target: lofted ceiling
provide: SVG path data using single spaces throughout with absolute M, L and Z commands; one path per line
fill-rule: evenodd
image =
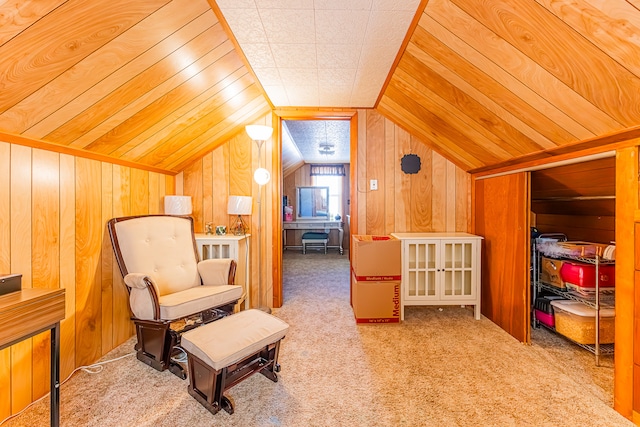
M 215 0 L 148 0 L 133 2 L 120 0 L 17 0 L 0 4 L 0 133 L 21 136 L 169 172 L 177 172 L 272 110 L 274 103 L 264 92 L 268 82 L 257 81 L 238 43 L 231 34 Z M 398 61 L 388 78 L 374 108 L 466 171 L 485 171 L 584 147 L 640 136 L 640 0 L 422 0 Z M 391 0 L 359 0 L 360 5 L 393 4 Z M 274 4 L 276 0 L 251 0 L 257 4 Z M 314 4 L 330 4 L 330 0 L 314 0 Z M 349 108 L 363 105 L 347 104 L 333 106 Z M 282 78 L 285 89 L 294 83 Z M 279 6 L 297 3 L 281 0 Z
M 277 107 L 373 107 L 406 35 L 420 0 L 290 0 L 216 0 L 234 36 L 272 103 Z
M 465 170 L 479 171 L 525 159 L 542 159 L 560 147 L 568 147 L 587 140 L 583 146 L 593 146 L 600 143 L 598 138 L 638 127 L 640 118 L 640 0 L 547 0 L 525 1 L 490 0 L 430 0 L 377 107 L 380 112 L 403 126 Z
M 66 1 L 56 0 L 28 1 L 0 2 L 0 57 L 4 66 L 0 69 L 0 131 L 87 151 L 158 169 L 177 172 L 236 133 L 245 125 L 269 112 L 271 107 L 206 0 L 147 0 L 134 2 L 121 0 Z

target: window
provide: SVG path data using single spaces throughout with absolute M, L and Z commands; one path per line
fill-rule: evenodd
M 342 199 L 343 176 L 313 176 L 313 185 L 329 187 L 329 205 L 330 219 L 334 219 L 337 214 L 344 218 L 343 212 Z

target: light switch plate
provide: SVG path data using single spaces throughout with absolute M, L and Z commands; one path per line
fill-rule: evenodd
M 370 190 L 377 190 L 378 188 L 378 183 L 376 179 L 372 179 L 371 181 L 370 179 Z

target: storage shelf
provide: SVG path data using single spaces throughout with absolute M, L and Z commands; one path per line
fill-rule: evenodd
M 604 259 L 601 257 L 597 259 L 595 258 L 588 257 L 574 256 L 562 255 L 560 258 L 579 261 L 581 262 L 590 264 L 611 265 L 615 264 L 615 260 L 610 260 Z
M 583 344 L 575 341 L 561 334 L 557 333 L 554 327 L 551 327 L 545 324 L 538 321 L 537 325 L 556 333 L 572 343 L 596 355 L 596 348 L 595 344 Z M 614 354 L 614 344 L 600 344 L 599 347 L 600 351 L 600 355 L 610 355 Z
M 546 285 L 538 281 L 538 287 L 545 290 L 568 299 L 580 302 L 595 309 L 597 308 L 595 302 L 595 294 L 592 296 L 585 296 L 579 295 L 574 292 L 570 291 L 564 291 L 554 287 Z M 615 304 L 615 295 L 611 294 L 600 294 L 600 308 L 614 308 Z
M 540 282 L 540 261 L 543 254 L 537 247 L 537 242 L 532 241 L 533 265 L 532 267 L 533 303 L 541 290 L 545 290 L 551 293 L 567 299 L 579 302 L 596 310 L 595 325 L 599 329 L 600 321 L 599 310 L 605 308 L 614 308 L 615 304 L 615 288 L 610 288 L 600 289 L 598 279 L 596 276 L 596 286 L 592 295 L 585 295 L 572 290 L 563 290 Z M 595 355 L 596 361 L 596 366 L 599 366 L 599 357 L 602 355 L 609 355 L 614 353 L 614 344 L 609 344 L 597 343 L 592 345 L 582 344 L 572 340 L 569 338 L 559 334 L 571 342 L 589 351 Z M 609 260 L 603 259 L 599 256 L 591 257 L 564 255 L 565 254 L 554 254 L 553 258 L 560 259 L 577 261 L 583 263 L 596 265 L 596 271 L 599 265 L 610 265 L 615 264 L 615 260 Z M 532 319 L 534 327 L 541 325 L 546 328 L 555 332 L 555 328 L 552 328 L 538 321 L 535 317 L 535 310 L 532 309 Z

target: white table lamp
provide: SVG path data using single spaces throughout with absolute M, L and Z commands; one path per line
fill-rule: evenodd
M 189 196 L 170 195 L 164 197 L 164 211 L 166 215 L 184 216 L 192 214 L 192 204 L 191 197 Z

